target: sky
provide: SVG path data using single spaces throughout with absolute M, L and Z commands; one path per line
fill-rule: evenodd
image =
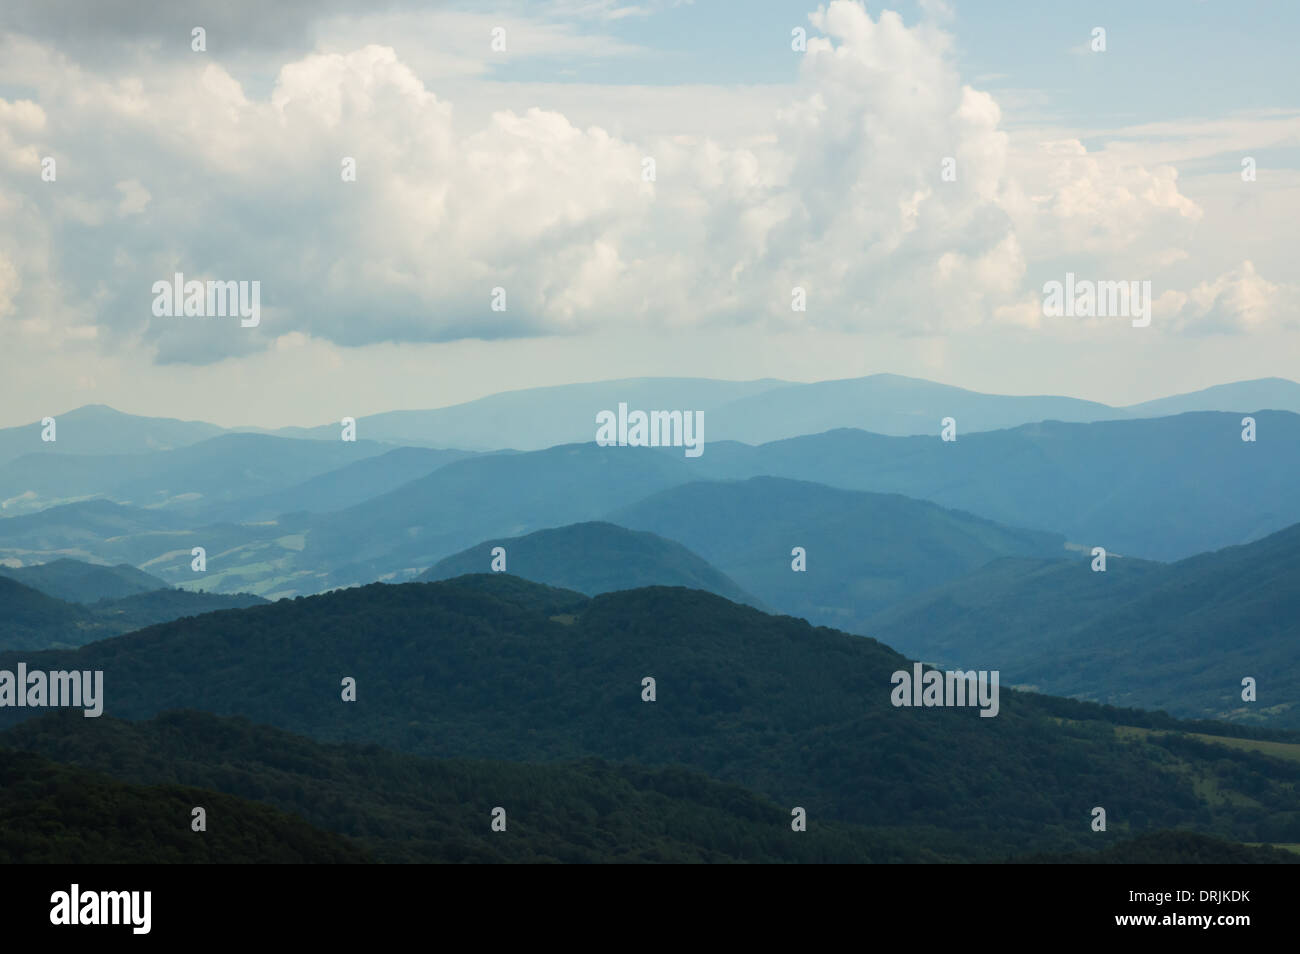
M 1300 377 L 1300 286 L 1293 263 L 1300 210 L 1300 86 L 1294 48 L 1300 5 L 1287 2 L 944 2 L 854 3 L 562 0 L 522 3 L 176 2 L 155 8 L 128 1 L 6 0 L 0 25 L 0 426 L 23 424 L 88 404 L 234 426 L 311 425 L 393 409 L 439 407 L 514 388 L 641 376 L 814 381 L 889 371 L 1000 394 L 1061 394 L 1121 405 L 1252 377 Z M 1046 315 L 1044 284 L 1078 280 L 1150 283 L 1151 321 Z M 259 282 L 260 321 L 159 314 L 155 282 Z

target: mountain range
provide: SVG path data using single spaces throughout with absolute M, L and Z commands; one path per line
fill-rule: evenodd
M 1004 429 L 1041 421 L 1086 422 L 1168 416 L 1193 411 L 1247 413 L 1262 410 L 1300 411 L 1300 384 L 1279 377 L 1234 382 L 1121 407 L 1063 396 L 1023 396 L 988 394 L 920 379 L 891 374 L 875 374 L 860 378 L 804 383 L 767 379 L 745 382 L 695 378 L 636 378 L 506 391 L 448 407 L 428 410 L 396 410 L 357 417 L 358 439 L 391 444 L 481 451 L 506 449 L 533 450 L 594 439 L 596 412 L 626 403 L 632 408 L 705 411 L 708 438 L 757 444 L 840 428 L 854 428 L 892 436 L 936 434 L 942 417 L 956 417 L 963 433 Z M 89 405 L 56 416 L 59 441 L 43 444 L 39 422 L 0 429 L 0 465 L 31 452 L 52 453 L 67 449 L 78 454 L 111 454 L 180 448 L 233 430 L 337 442 L 339 424 L 269 429 L 257 425 L 226 429 L 208 423 L 138 417 L 101 405 Z
M 135 565 L 177 587 L 253 592 L 272 598 L 370 582 L 408 580 L 445 558 L 485 541 L 600 519 L 621 525 L 620 513 L 661 492 L 704 480 L 732 481 L 758 477 L 786 478 L 843 490 L 902 495 L 1017 529 L 1056 535 L 1075 548 L 1105 547 L 1108 553 L 1167 561 L 1259 539 L 1300 521 L 1300 498 L 1289 491 L 1300 463 L 1300 414 L 1258 411 L 1255 442 L 1241 440 L 1240 418 L 1224 413 L 1194 412 L 1168 418 L 1074 424 L 1046 422 L 1006 430 L 961 435 L 952 443 L 931 437 L 888 437 L 855 430 L 839 430 L 756 446 L 727 442 L 711 443 L 703 456 L 690 460 L 671 448 L 601 447 L 593 443 L 564 445 L 540 451 L 469 456 L 410 447 L 370 455 L 275 493 L 218 504 L 219 521 L 197 503 L 143 507 L 96 499 L 0 520 L 0 560 L 43 563 L 61 557 Z M 680 515 L 658 514 L 631 528 L 651 530 L 694 549 L 761 601 L 775 603 L 688 538 L 692 522 L 718 527 L 717 515 L 689 512 L 691 497 L 682 496 Z M 837 533 L 838 515 L 827 507 L 806 512 L 802 533 L 828 540 Z M 905 524 L 895 520 L 873 530 L 856 527 L 880 549 L 903 551 Z M 212 557 L 201 575 L 191 569 L 191 550 L 199 545 Z M 223 464 L 223 473 L 234 473 L 244 464 L 242 452 Z M 318 443 L 269 437 L 271 448 Z M 271 516 L 276 509 L 293 505 L 299 509 Z M 844 617 L 826 617 L 838 625 L 850 625 Z M 857 616 L 882 608 L 876 602 Z

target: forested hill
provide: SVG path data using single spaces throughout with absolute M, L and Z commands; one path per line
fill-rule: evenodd
M 988 852 L 975 833 L 927 826 L 854 825 L 810 814 L 804 831 L 794 832 L 791 820 L 799 806 L 786 805 L 682 767 L 649 768 L 594 759 L 546 764 L 457 759 L 431 760 L 370 745 L 327 744 L 245 720 L 192 711 L 171 711 L 137 724 L 109 718 L 88 721 L 75 712 L 61 710 L 0 733 L 0 749 L 10 746 L 74 768 L 57 770 L 45 761 L 30 763 L 37 772 L 91 780 L 94 796 L 130 812 L 136 786 L 173 794 L 183 785 L 194 804 L 223 806 L 213 821 L 225 832 L 250 824 L 245 814 L 231 814 L 230 804 L 247 798 L 300 817 L 313 827 L 343 836 L 373 860 L 389 862 L 918 862 L 1000 860 L 1071 863 L 1223 863 L 1300 861 L 1300 855 L 1243 845 L 1185 831 L 1151 832 L 1135 838 L 1097 835 L 1090 850 L 1025 858 Z M 77 841 L 75 831 L 54 832 L 45 827 L 24 843 L 29 855 Z M 157 827 L 181 846 L 193 841 L 168 817 Z M 133 847 L 115 843 L 101 846 L 104 861 Z M 505 831 L 495 831 L 491 825 L 493 809 L 504 811 Z M 124 784 L 119 789 L 104 783 L 109 774 Z
M 978 832 L 988 851 L 1059 851 L 1098 847 L 1088 826 L 1093 806 L 1106 806 L 1114 837 L 1160 827 L 1189 827 L 1238 841 L 1300 841 L 1300 816 L 1294 810 L 1300 763 L 1154 733 L 1123 735 L 1101 708 L 1002 689 L 997 717 L 985 718 L 974 708 L 898 708 L 891 704 L 891 675 L 911 663 L 881 643 L 757 611 L 698 590 L 657 587 L 586 597 L 513 579 L 484 576 L 427 584 L 375 585 L 167 623 L 71 651 L 0 655 L 0 668 L 104 670 L 105 714 L 134 720 L 178 707 L 239 716 L 317 738 L 369 742 L 417 755 L 548 762 L 589 757 L 692 768 L 827 819 Z M 9 725 L 41 710 L 6 708 L 0 716 Z M 355 680 L 356 702 L 344 701 L 345 680 Z M 655 680 L 655 702 L 643 701 L 647 677 Z
M 124 864 L 210 863 L 235 864 L 264 863 L 331 863 L 372 861 L 365 850 L 337 834 L 320 831 L 299 818 L 266 805 L 223 793 L 175 785 L 145 785 L 120 782 L 102 773 L 56 764 L 32 753 L 0 749 L 0 863 Z M 204 808 L 206 831 L 193 831 L 194 807 Z

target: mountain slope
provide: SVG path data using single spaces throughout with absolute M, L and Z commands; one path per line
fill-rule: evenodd
M 1300 415 L 1262 410 L 1257 413 L 1257 442 L 1243 442 L 1240 414 L 1190 413 L 1167 418 L 1089 423 L 1044 422 L 1001 431 L 966 433 L 959 418 L 956 442 L 943 442 L 936 429 L 931 437 L 889 437 L 852 430 L 840 430 L 752 447 L 723 444 L 711 445 L 699 460 L 705 478 L 740 478 L 759 474 L 815 481 L 832 486 L 920 498 L 1003 523 L 1065 534 L 1072 542 L 1148 559 L 1171 560 L 1260 538 L 1300 520 L 1300 496 L 1294 492 L 1295 474 L 1300 471 Z
M 266 602 L 250 594 L 213 594 L 163 589 L 133 595 L 117 600 L 104 600 L 88 606 L 62 601 L 0 575 L 0 650 L 36 650 L 74 647 L 151 625 L 223 609 L 243 608 Z
M 79 556 L 88 555 L 91 549 L 108 551 L 104 544 L 119 536 L 146 533 L 172 533 L 185 529 L 190 523 L 183 515 L 163 510 L 128 506 L 101 499 L 55 506 L 38 512 L 0 518 L 0 547 L 16 551 L 15 558 L 22 559 L 24 553 L 75 553 Z
M 176 828 L 168 795 L 189 789 L 178 813 L 198 803 L 220 813 L 221 833 L 247 830 L 247 821 L 231 821 L 257 801 L 300 818 L 319 830 L 335 832 L 379 862 L 808 862 L 863 863 L 967 860 L 980 855 L 975 839 L 928 828 L 863 828 L 814 817 L 802 834 L 788 829 L 789 808 L 686 769 L 647 769 L 595 760 L 549 765 L 454 760 L 432 761 L 367 746 L 322 744 L 268 727 L 191 711 L 176 711 L 139 723 L 85 719 L 66 711 L 35 719 L 0 735 L 0 747 L 38 754 L 50 763 L 28 762 L 26 778 L 46 771 L 92 791 L 90 802 L 105 801 L 106 775 L 125 783 L 117 792 L 150 785 L 155 833 Z M 1069 863 L 1300 863 L 1300 855 L 1266 847 L 1249 847 L 1194 833 L 1167 831 L 1111 843 L 1106 850 L 1008 860 Z M 131 844 L 131 830 L 114 829 L 115 839 L 97 842 L 92 856 L 71 845 L 67 831 L 95 824 L 85 805 L 65 804 L 57 832 L 24 824 L 23 858 L 57 861 L 115 862 L 150 859 L 143 845 Z M 489 806 L 507 809 L 507 835 L 489 829 Z M 283 835 L 264 836 L 259 847 L 267 857 L 286 852 Z M 175 844 L 189 851 L 214 848 L 200 839 L 176 838 Z M 33 814 L 36 807 L 29 798 L 16 814 Z M 0 763 L 21 758 L 0 748 Z M 10 848 L 0 833 L 0 858 Z
M 339 836 L 315 829 L 302 820 L 265 805 L 209 790 L 171 785 L 149 786 L 123 783 L 96 772 L 55 764 L 30 753 L 0 749 L 0 864 L 195 863 L 245 864 L 254 863 L 355 863 L 369 860 L 365 853 Z M 207 831 L 191 831 L 192 808 L 199 806 L 207 811 Z
M 476 400 L 435 410 L 397 410 L 361 418 L 358 422 L 358 434 L 369 439 L 425 446 L 459 447 L 479 451 L 503 449 L 538 450 L 557 445 L 595 440 L 597 412 L 616 409 L 621 401 L 633 409 L 689 410 L 710 413 L 731 401 L 787 384 L 771 379 L 743 382 L 695 378 L 636 378 L 525 389 L 498 393 Z M 330 437 L 331 426 L 313 428 L 288 428 L 277 432 L 287 436 Z
M 423 477 L 447 463 L 473 456 L 470 452 L 417 447 L 400 447 L 320 474 L 292 487 L 269 494 L 216 507 L 204 514 L 205 519 L 245 521 L 265 520 L 287 513 L 304 511 L 326 513 L 347 508 L 395 489 L 410 481 Z
M 704 412 L 708 438 L 758 444 L 842 428 L 854 428 L 891 436 L 934 435 L 943 417 L 956 417 L 965 433 L 1012 428 L 1041 421 L 1089 422 L 1163 416 L 1194 410 L 1244 412 L 1266 409 L 1300 412 L 1300 384 L 1277 378 L 1228 383 L 1189 394 L 1175 395 L 1125 407 L 1058 395 L 1025 396 L 993 394 L 895 374 L 876 374 L 858 378 L 804 383 L 769 380 L 737 382 L 692 378 L 645 378 L 586 383 L 499 393 L 474 401 L 435 410 L 400 410 L 361 418 L 358 434 L 368 439 L 423 446 L 449 446 L 480 450 L 508 448 L 531 450 L 593 439 L 595 413 L 627 402 L 629 409 L 696 410 Z M 337 428 L 330 425 L 314 428 L 284 428 L 276 434 L 334 440 Z
M 837 489 L 813 483 L 765 477 L 733 482 L 698 482 L 672 488 L 610 514 L 611 521 L 682 542 L 772 607 L 826 625 L 858 632 L 869 615 L 903 598 L 1006 555 L 1055 555 L 1063 552 L 1064 538 L 1045 533 L 1015 529 L 898 495 L 882 495 Z M 806 571 L 792 569 L 792 548 L 801 546 L 806 552 Z
M 989 394 L 915 378 L 891 374 L 877 374 L 861 378 L 786 385 L 732 401 L 707 416 L 710 432 L 715 438 L 758 444 L 842 428 L 854 428 L 889 436 L 936 435 L 942 418 L 955 417 L 964 433 L 1001 430 L 1044 421 L 1084 423 L 1169 416 L 1191 411 L 1250 412 L 1267 409 L 1300 413 L 1300 383 L 1278 378 L 1229 383 L 1186 394 L 1171 396 L 1124 407 L 1060 396 L 1020 396 Z
M 840 428 L 856 428 L 880 434 L 896 436 L 937 434 L 943 417 L 955 416 L 967 432 L 997 430 L 1043 420 L 1094 421 L 1128 416 L 1123 411 L 1094 402 L 1059 396 L 1010 396 L 985 394 L 943 384 L 891 374 L 877 374 L 862 378 L 789 385 L 731 402 L 718 409 L 708 422 L 715 438 L 758 444 Z
M 83 607 L 56 599 L 5 576 L 0 576 L 0 647 L 8 649 L 20 649 L 76 646 L 109 633 L 96 624 L 92 614 Z
M 312 521 L 302 561 L 335 567 L 327 585 L 341 586 L 370 581 L 405 568 L 422 569 L 485 538 L 520 535 L 534 530 L 597 519 L 613 508 L 690 478 L 695 460 L 684 459 L 679 449 L 600 447 L 593 443 L 561 446 L 529 454 L 485 455 L 451 463 L 398 489 L 348 509 Z
M 854 862 L 957 860 L 975 853 L 956 836 L 921 830 L 870 830 L 818 818 L 801 834 L 790 831 L 790 808 L 682 768 L 649 769 L 594 760 L 547 765 L 462 760 L 429 760 L 368 746 L 322 744 L 272 728 L 192 711 L 177 711 L 137 724 L 112 719 L 88 720 L 67 711 L 35 719 L 0 736 L 0 744 L 106 774 L 134 784 L 196 786 L 263 802 L 301 817 L 314 827 L 342 834 L 381 861 L 394 862 Z M 506 809 L 507 832 L 491 831 L 491 810 L 498 805 Z
M 434 410 L 394 410 L 358 419 L 359 439 L 425 447 L 455 447 L 475 451 L 507 449 L 531 450 L 593 439 L 595 413 L 624 402 L 634 409 L 691 409 L 705 412 L 711 438 L 761 443 L 840 428 L 856 428 L 889 435 L 930 435 L 945 415 L 967 420 L 962 432 L 1008 428 L 1044 420 L 1089 421 L 1164 416 L 1191 411 L 1247 412 L 1264 409 L 1300 412 L 1300 383 L 1278 378 L 1233 382 L 1122 407 L 1058 395 L 1026 396 L 992 394 L 895 374 L 875 374 L 859 378 L 805 383 L 768 379 L 743 382 L 698 378 L 634 378 L 508 391 Z M 337 442 L 338 424 L 270 430 L 254 427 L 222 428 L 213 424 L 129 415 L 102 405 L 89 405 L 58 416 L 58 442 L 41 442 L 39 422 L 0 429 L 0 466 L 27 453 L 119 454 L 179 448 L 227 433 L 251 433 Z
M 53 454 L 67 452 L 86 454 L 114 454 L 164 450 L 190 445 L 222 434 L 225 429 L 209 423 L 137 416 L 121 412 L 104 405 L 87 405 L 56 416 L 56 441 L 42 441 L 43 426 L 38 422 L 0 429 L 0 466 L 28 453 Z
M 165 451 L 91 455 L 72 439 L 59 438 L 61 453 L 37 452 L 18 457 L 0 466 L 0 499 L 6 500 L 6 512 L 29 511 L 93 496 L 103 496 L 120 503 L 152 507 L 165 505 L 194 511 L 288 488 L 317 475 L 390 449 L 372 441 L 333 441 L 293 440 L 263 434 L 224 434 L 196 443 Z
M 1300 637 L 1300 524 L 1253 543 L 1196 556 L 1168 566 L 1109 560 L 1106 573 L 1092 573 L 1087 557 L 1069 561 L 1006 561 L 990 565 L 873 618 L 868 633 L 937 663 L 1001 667 L 1008 681 L 1033 685 L 1046 692 L 1078 696 L 1119 705 L 1161 708 L 1185 717 L 1237 719 L 1300 728 L 1300 661 L 1294 649 Z M 1257 679 L 1258 701 L 1252 704 L 1241 699 L 1243 677 Z
M 116 631 L 108 635 L 132 631 L 156 624 L 228 609 L 241 609 L 264 604 L 268 601 L 256 595 L 247 593 L 214 593 L 165 588 L 109 601 L 102 601 L 89 607 L 97 620 Z
M 1151 832 L 1119 843 L 1098 852 L 1081 852 L 1062 855 L 1041 855 L 1012 859 L 1019 863 L 1087 864 L 1160 864 L 1164 865 L 1209 864 L 1300 864 L 1300 853 L 1267 846 L 1250 846 L 1225 842 L 1219 839 L 1184 831 Z
M 295 594 L 303 589 L 313 592 L 323 587 L 324 573 L 296 567 L 294 561 L 304 546 L 307 514 L 299 514 L 253 524 L 201 524 L 190 515 L 169 509 L 131 507 L 104 500 L 92 500 L 0 520 L 0 558 L 25 562 L 41 556 L 50 559 L 62 557 L 130 563 L 172 585 L 227 592 L 254 592 L 270 597 Z M 205 572 L 193 571 L 193 547 L 202 545 L 209 556 Z
M 1152 417 L 1174 415 L 1194 411 L 1216 411 L 1246 413 L 1263 409 L 1287 411 L 1300 414 L 1300 384 L 1286 379 L 1273 377 L 1261 379 L 1223 384 L 1184 394 L 1170 396 L 1128 406 L 1122 410 L 1133 416 Z
M 966 708 L 897 708 L 890 704 L 891 673 L 910 664 L 882 644 L 760 612 L 699 591 L 656 587 L 583 598 L 496 574 L 449 582 L 388 586 L 380 584 L 157 626 L 74 650 L 24 655 L 29 668 L 103 670 L 109 717 L 146 718 L 177 706 L 248 718 L 323 740 L 370 742 L 425 756 L 550 761 L 594 756 L 649 765 L 683 765 L 808 810 L 811 817 L 979 833 L 980 849 L 996 854 L 1100 847 L 1089 827 L 1091 807 L 1106 805 L 1113 838 L 1172 824 L 1243 842 L 1300 841 L 1300 814 L 1294 811 L 1300 764 L 1240 749 L 1151 736 L 1120 737 L 1105 709 L 1003 690 L 995 719 Z M 0 708 L 0 724 L 13 725 L 40 710 Z M 347 676 L 356 679 L 357 702 L 342 701 L 340 687 Z M 645 676 L 657 679 L 657 701 L 641 701 Z M 20 657 L 4 652 L 0 667 L 12 669 Z
M 492 539 L 440 561 L 416 579 L 425 583 L 486 571 L 491 565 L 493 549 L 499 546 L 506 550 L 506 571 L 526 579 L 591 595 L 652 585 L 682 586 L 709 591 L 736 602 L 759 605 L 757 599 L 740 588 L 735 582 L 682 545 L 652 533 L 633 531 L 606 522 L 590 522 L 534 532 L 520 537 Z
M 64 558 L 46 563 L 15 568 L 0 565 L 0 576 L 6 576 L 58 599 L 70 602 L 91 603 L 106 599 L 116 599 L 165 587 L 165 582 L 128 564 L 105 566 Z

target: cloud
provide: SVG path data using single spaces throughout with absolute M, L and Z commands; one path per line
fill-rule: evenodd
M 90 4 L 75 0 L 8 0 L 0 9 L 0 32 L 18 33 L 38 40 L 54 42 L 89 62 L 106 62 L 143 47 L 165 55 L 170 47 L 174 54 L 190 54 L 191 29 L 202 26 L 209 35 L 213 49 L 270 50 L 307 40 L 312 24 L 328 16 L 342 14 L 354 6 L 349 0 L 284 0 L 270 5 L 259 0 L 173 0 L 165 4 L 149 5 L 127 0 L 98 0 Z M 415 6 L 414 0 L 401 6 Z
M 468 111 L 459 107 L 395 44 L 364 42 L 366 22 L 409 31 L 415 14 L 311 20 L 327 47 L 286 60 L 261 94 L 218 54 L 160 59 L 148 70 L 102 67 L 28 35 L 4 39 L 0 80 L 33 90 L 32 102 L 0 100 L 0 203 L 16 210 L 0 232 L 0 250 L 23 277 L 11 307 L 65 331 L 50 340 L 108 349 L 146 341 L 160 363 L 212 363 L 310 338 L 344 346 L 578 334 L 615 328 L 758 327 L 929 334 L 984 325 L 1036 326 L 1026 305 L 1031 273 L 1063 263 L 1081 274 L 1171 261 L 1204 212 L 1181 191 L 1175 167 L 1085 148 L 1079 139 L 1012 141 L 996 98 L 963 82 L 954 64 L 950 37 L 929 19 L 911 27 L 889 10 L 874 18 L 859 4 L 838 0 L 809 16 L 814 29 L 795 85 L 773 99 L 762 129 L 700 133 L 707 123 L 682 121 L 693 132 L 635 133 L 636 101 L 607 90 L 608 121 L 582 124 L 546 105 Z M 150 285 L 179 271 L 188 278 L 262 281 L 262 325 L 153 319 Z M 537 49 L 599 50 L 574 30 L 527 35 Z M 290 6 L 264 29 L 269 42 L 304 28 L 305 6 Z M 47 152 L 60 158 L 58 183 L 41 183 L 32 159 Z M 789 307 L 795 285 L 807 290 L 807 313 Z M 507 311 L 489 307 L 496 287 L 507 290 Z M 356 182 L 340 177 L 344 158 L 355 160 Z M 613 15 L 614 6 L 595 4 L 593 19 Z M 940 174 L 946 159 L 955 162 L 954 182 Z M 94 340 L 75 330 L 93 324 L 100 332 Z M 23 6 L 22 23 L 42 16 Z
M 0 318 L 5 316 L 13 311 L 13 302 L 20 285 L 19 277 L 16 267 L 5 257 L 0 255 Z
M 1161 322 L 1173 330 L 1196 334 L 1239 334 L 1260 330 L 1273 324 L 1300 328 L 1300 286 L 1292 283 L 1274 283 L 1259 275 L 1251 261 L 1243 261 L 1239 267 L 1210 281 L 1199 283 L 1186 292 L 1170 290 L 1158 297 L 1154 311 Z
M 603 24 L 651 15 L 652 8 L 597 0 L 537 2 L 533 0 L 505 0 L 486 12 L 449 3 L 430 4 L 425 0 L 390 0 L 373 8 L 348 0 L 287 0 L 269 5 L 261 0 L 178 0 L 154 7 L 129 0 L 12 0 L 0 7 L 0 35 L 22 36 L 57 48 L 84 66 L 99 69 L 153 69 L 160 63 L 177 63 L 199 57 L 212 58 L 251 73 L 262 73 L 266 62 L 284 63 L 309 52 L 337 52 L 355 49 L 359 43 L 392 46 L 423 78 L 482 75 L 529 58 L 601 59 L 641 55 L 648 51 L 599 30 Z M 504 52 L 490 50 L 491 30 L 505 28 L 508 41 Z M 192 30 L 203 28 L 206 49 L 199 53 L 192 48 Z
M 116 183 L 117 190 L 122 194 L 122 198 L 117 207 L 118 214 L 122 216 L 139 214 L 146 208 L 151 198 L 150 194 L 137 179 L 130 179 Z

